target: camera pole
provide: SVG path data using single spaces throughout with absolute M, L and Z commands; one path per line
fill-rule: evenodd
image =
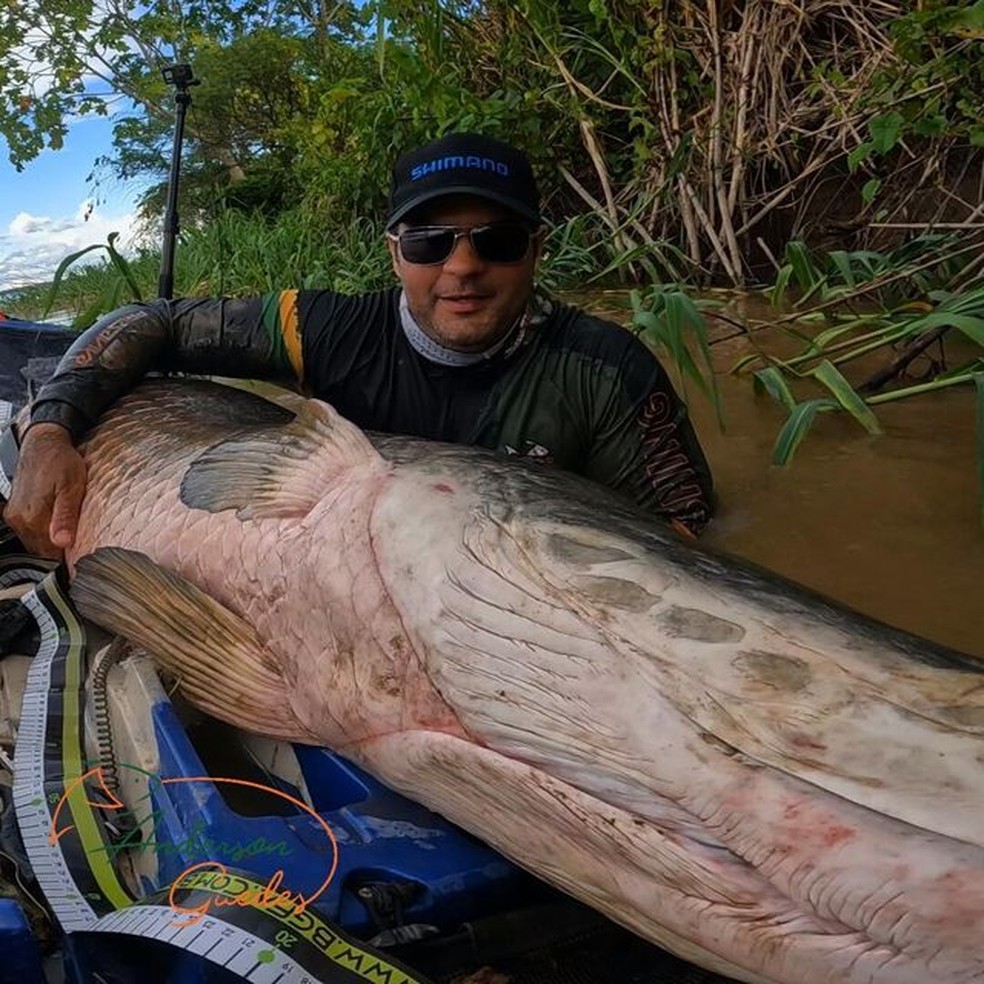
M 189 86 L 201 84 L 194 79 L 191 65 L 177 64 L 163 68 L 162 73 L 166 84 L 175 86 L 176 118 L 169 177 L 167 200 L 164 221 L 164 239 L 158 285 L 158 296 L 163 299 L 171 299 L 173 292 L 173 269 L 175 246 L 179 225 L 177 202 L 181 152 L 186 111 L 191 102 Z

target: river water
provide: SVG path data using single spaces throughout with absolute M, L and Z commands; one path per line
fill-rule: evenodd
M 844 414 L 819 414 L 790 466 L 771 466 L 772 447 L 787 414 L 768 395 L 755 395 L 750 375 L 734 376 L 729 369 L 751 348 L 744 338 L 713 342 L 715 375 L 723 403 L 725 430 L 719 430 L 711 404 L 690 384 L 687 395 L 692 418 L 714 473 L 720 511 L 702 539 L 708 546 L 746 558 L 878 619 L 984 659 L 984 524 L 976 471 L 974 387 L 956 387 L 879 406 L 876 413 L 884 432 L 872 437 Z M 626 323 L 625 298 L 608 294 L 580 300 L 594 310 Z M 757 298 L 729 298 L 733 315 L 766 318 L 769 310 Z M 756 333 L 760 345 L 790 349 L 776 331 Z M 866 362 L 854 383 L 889 359 L 884 354 Z M 734 329 L 710 318 L 711 338 L 733 334 Z

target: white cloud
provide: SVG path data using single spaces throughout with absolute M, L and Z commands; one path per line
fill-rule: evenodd
M 28 236 L 35 232 L 40 231 L 50 220 L 43 218 L 36 218 L 24 212 L 20 212 L 10 224 L 8 231 L 11 236 L 18 237 Z
M 10 222 L 6 231 L 0 234 L 0 291 L 16 287 L 50 280 L 61 261 L 70 254 L 91 245 L 107 242 L 110 233 L 119 232 L 115 247 L 124 254 L 134 246 L 137 238 L 136 216 L 132 212 L 119 215 L 104 215 L 89 201 L 83 201 L 73 217 L 52 218 L 21 212 Z M 106 250 L 93 250 L 79 262 L 99 262 L 107 257 Z

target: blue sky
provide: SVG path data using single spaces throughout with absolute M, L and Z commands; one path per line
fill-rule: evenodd
M 97 187 L 85 181 L 99 156 L 110 152 L 112 123 L 107 117 L 88 117 L 74 120 L 59 151 L 46 150 L 19 173 L 9 162 L 6 143 L 0 134 L 0 290 L 26 283 L 50 279 L 62 257 L 86 246 L 105 241 L 110 232 L 119 231 L 121 240 L 134 234 L 134 204 L 140 186 L 125 187 L 113 179 Z

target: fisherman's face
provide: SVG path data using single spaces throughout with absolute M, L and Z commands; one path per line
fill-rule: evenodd
M 409 262 L 403 255 L 397 242 L 389 240 L 393 269 L 402 284 L 410 311 L 422 329 L 435 341 L 447 348 L 462 352 L 481 351 L 491 346 L 505 334 L 523 311 L 532 291 L 535 270 L 542 248 L 543 232 L 539 231 L 531 236 L 529 249 L 519 261 L 507 263 L 490 262 L 477 254 L 468 236 L 459 237 L 451 253 L 443 262 L 431 265 Z M 455 226 L 459 231 L 496 223 L 515 223 L 520 221 L 514 213 L 493 203 L 471 196 L 450 196 L 425 205 L 397 227 L 396 232 L 421 226 Z

